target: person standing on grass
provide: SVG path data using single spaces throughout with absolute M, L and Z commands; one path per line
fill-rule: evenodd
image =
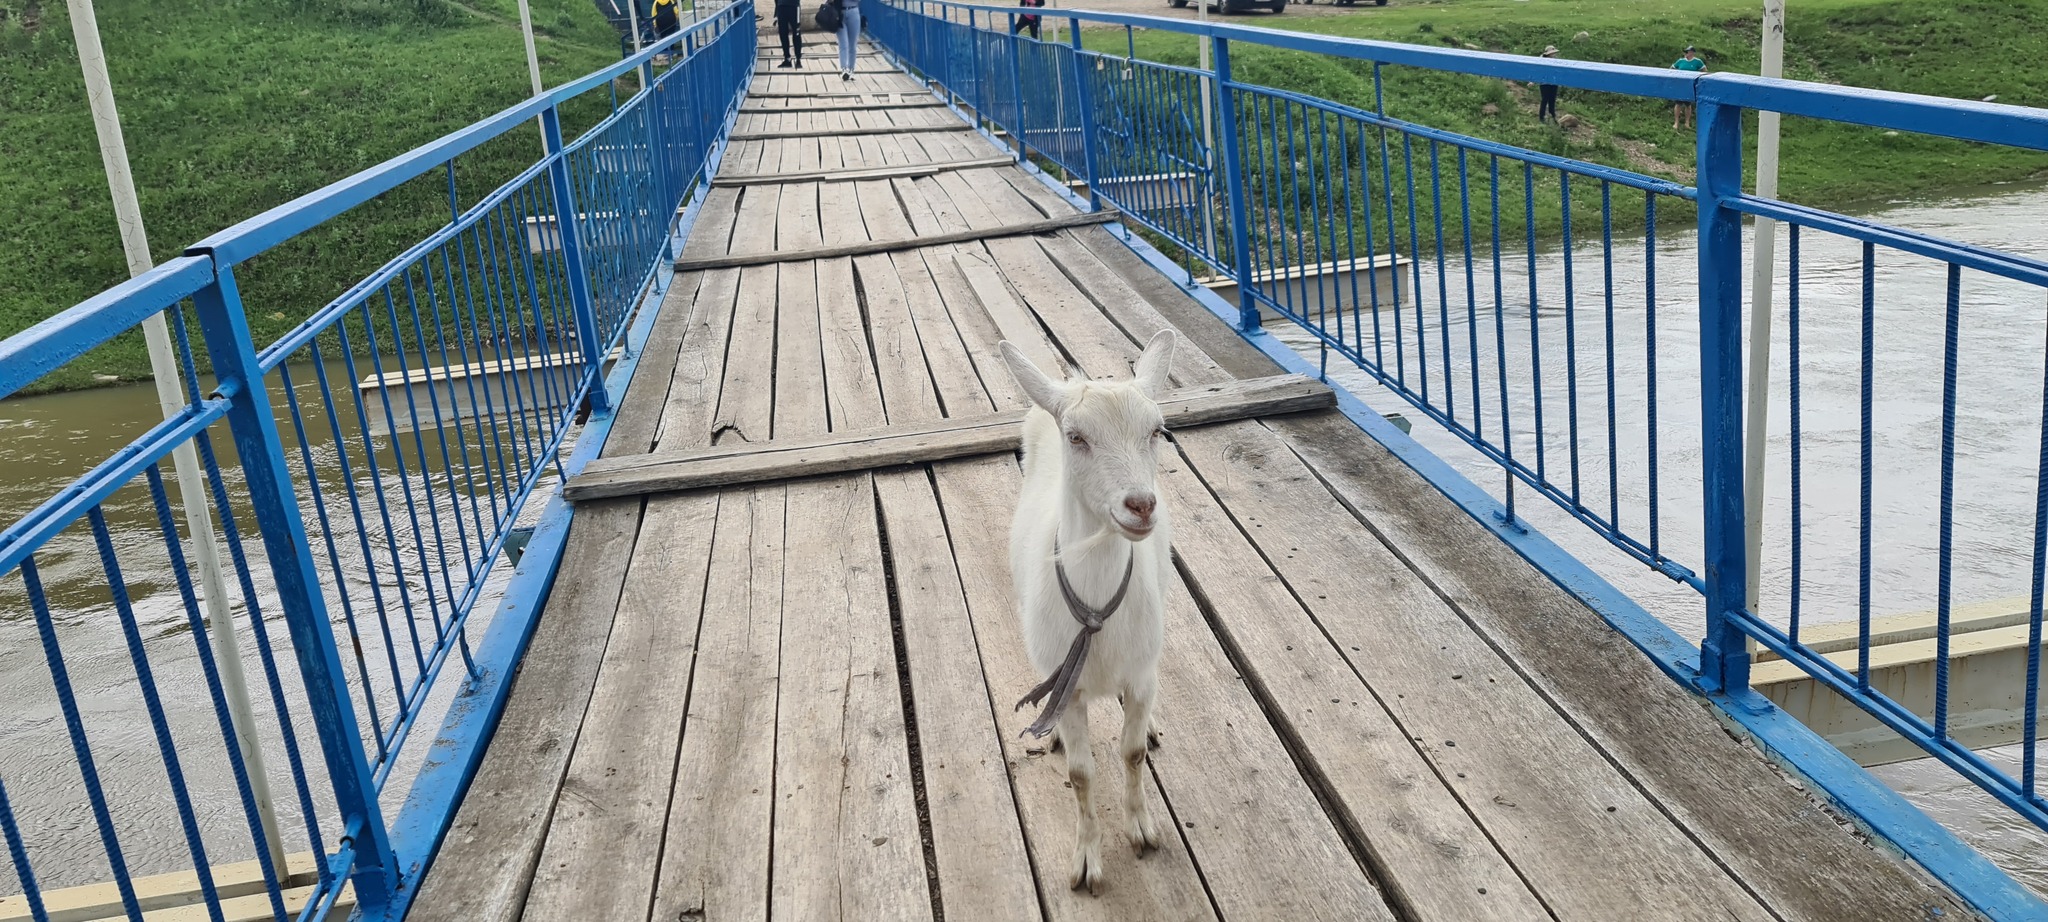
M 1540 97 L 1539 116 L 1539 122 L 1546 120 L 1555 120 L 1557 116 L 1556 103 L 1559 88 L 1556 84 L 1544 83 L 1539 86 Z M 1544 49 L 1541 56 L 1545 58 L 1556 58 L 1559 52 L 1556 46 L 1550 45 Z
M 779 68 L 801 68 L 802 45 L 800 0 L 774 0 L 774 17 L 783 54 Z
M 1037 15 L 1020 15 L 1013 17 L 1012 34 L 1016 34 L 1025 29 L 1029 30 L 1032 34 L 1034 39 L 1041 39 L 1041 18 Z M 1045 6 L 1045 0 L 1020 0 L 1020 5 L 1024 7 L 1037 8 Z
M 1695 73 L 1703 73 L 1706 67 L 1704 60 L 1697 55 L 1695 47 L 1690 45 L 1684 49 L 1683 56 L 1672 65 L 1675 69 Z M 1674 106 L 1674 131 L 1693 126 L 1693 105 L 1686 102 L 1676 102 Z
M 842 20 L 838 34 L 839 46 L 839 56 L 842 69 L 842 80 L 849 82 L 854 80 L 854 71 L 858 39 L 861 31 L 860 0 L 840 0 Z

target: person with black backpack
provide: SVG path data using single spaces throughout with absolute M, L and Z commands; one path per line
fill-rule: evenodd
M 1034 39 L 1041 39 L 1041 17 L 1037 15 L 1019 15 L 1013 17 L 1012 34 L 1016 34 L 1021 31 L 1028 28 Z M 1045 6 L 1045 0 L 1020 0 L 1020 5 L 1025 7 L 1040 8 Z
M 782 60 L 777 66 L 781 68 L 801 68 L 802 44 L 800 17 L 801 13 L 800 0 L 775 0 L 774 15 L 783 55 Z
M 678 4 L 677 0 L 654 0 L 653 6 L 654 16 L 654 29 L 657 42 L 675 33 L 680 29 Z

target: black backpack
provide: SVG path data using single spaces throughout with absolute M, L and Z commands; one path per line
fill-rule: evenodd
M 834 33 L 838 32 L 843 22 L 843 14 L 838 0 L 824 0 L 815 16 L 815 21 L 819 28 L 825 31 Z

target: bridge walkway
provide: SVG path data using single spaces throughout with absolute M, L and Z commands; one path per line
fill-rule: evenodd
M 1971 917 L 1950 894 L 1867 842 L 1605 624 L 1334 409 L 1178 428 L 1161 480 L 1178 529 L 1158 711 L 1165 741 L 1143 768 L 1148 798 L 1173 833 L 1161 851 L 1137 860 L 1123 836 L 1114 707 L 1094 707 L 1107 881 L 1099 897 L 1068 890 L 1075 820 L 1062 759 L 1018 735 L 1033 715 L 1010 707 L 1036 681 L 1015 628 L 1005 546 L 1020 473 L 1010 452 L 579 502 L 564 561 L 496 734 L 411 914 L 418 920 L 956 919 L 1873 920 Z M 1141 342 L 1168 325 L 1185 336 L 1173 373 L 1180 387 L 1270 376 L 1280 370 L 1099 225 L 1016 233 L 1079 217 L 1025 169 L 983 165 L 1002 151 L 950 118 L 909 76 L 862 72 L 855 83 L 764 68 L 593 471 L 629 459 L 920 426 L 1024 407 L 993 347 L 1003 337 L 1097 377 L 1126 376 Z M 871 178 L 821 183 L 824 172 Z

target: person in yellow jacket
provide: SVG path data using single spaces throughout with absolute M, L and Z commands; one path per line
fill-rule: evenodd
M 673 34 L 680 29 L 678 0 L 654 0 L 653 6 L 655 34 L 658 40 Z

